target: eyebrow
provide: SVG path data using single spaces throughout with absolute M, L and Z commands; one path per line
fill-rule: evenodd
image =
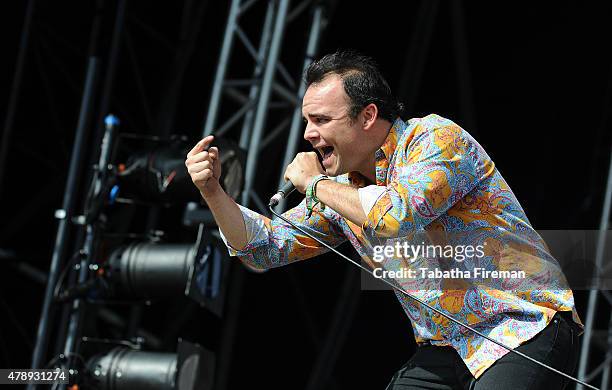
M 308 117 L 325 118 L 332 118 L 332 116 L 328 114 L 320 113 L 308 113 L 307 115 Z M 301 119 L 306 120 L 306 118 L 303 114 Z

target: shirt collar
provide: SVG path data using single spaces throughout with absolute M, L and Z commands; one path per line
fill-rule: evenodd
M 388 160 L 390 160 L 397 147 L 398 142 L 401 137 L 404 133 L 408 126 L 402 119 L 398 117 L 393 123 L 385 140 L 378 151 L 376 153 L 376 158 L 377 160 L 385 158 Z
M 375 152 L 376 164 L 376 185 L 386 185 L 387 173 L 389 167 L 389 163 L 393 156 L 400 140 L 408 127 L 408 126 L 399 116 L 393 123 L 385 140 L 379 149 Z
M 376 166 L 376 185 L 386 185 L 387 171 L 389 166 L 389 162 L 392 158 L 397 146 L 398 142 L 402 137 L 408 126 L 399 116 L 393 123 L 385 140 L 379 149 L 375 152 Z M 365 187 L 367 180 L 359 172 L 354 171 L 348 173 L 348 179 L 353 186 L 360 187 Z

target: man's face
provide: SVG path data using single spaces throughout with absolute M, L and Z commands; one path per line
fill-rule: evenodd
M 351 122 L 348 113 L 349 99 L 344 90 L 341 78 L 337 75 L 333 74 L 328 76 L 318 83 L 310 85 L 303 97 L 302 112 L 306 125 L 304 139 L 310 142 L 315 150 L 322 156 L 322 163 L 327 175 L 336 176 L 358 169 L 359 162 L 362 157 L 360 148 L 358 120 Z

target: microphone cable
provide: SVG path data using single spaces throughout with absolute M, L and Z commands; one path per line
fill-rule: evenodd
M 469 330 L 475 334 L 515 354 L 577 383 L 595 390 L 602 390 L 550 366 L 535 359 L 519 351 L 513 349 L 500 342 L 497 341 L 466 324 L 444 313 L 440 310 L 435 308 L 399 287 L 396 287 L 385 278 L 377 278 L 393 288 L 400 291 L 411 299 L 453 322 Z M 316 241 L 338 255 L 376 278 L 372 271 L 343 254 L 321 240 L 315 237 L 283 216 L 274 211 L 273 207 L 270 204 L 269 209 L 272 214 L 279 218 L 310 238 Z

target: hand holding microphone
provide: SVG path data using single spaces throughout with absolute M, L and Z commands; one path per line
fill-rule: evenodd
M 307 185 L 313 178 L 319 174 L 324 173 L 317 156 L 316 152 L 309 152 L 305 153 L 298 153 L 292 162 L 287 167 L 284 175 L 286 182 L 270 200 L 269 206 L 276 206 L 280 201 L 280 200 L 285 198 L 292 192 L 297 189 L 300 193 L 304 193 Z
M 277 192 L 276 194 L 272 196 L 269 202 L 269 206 L 276 206 L 281 200 L 286 198 L 296 189 L 292 182 L 289 180 L 285 182 L 285 183 Z

